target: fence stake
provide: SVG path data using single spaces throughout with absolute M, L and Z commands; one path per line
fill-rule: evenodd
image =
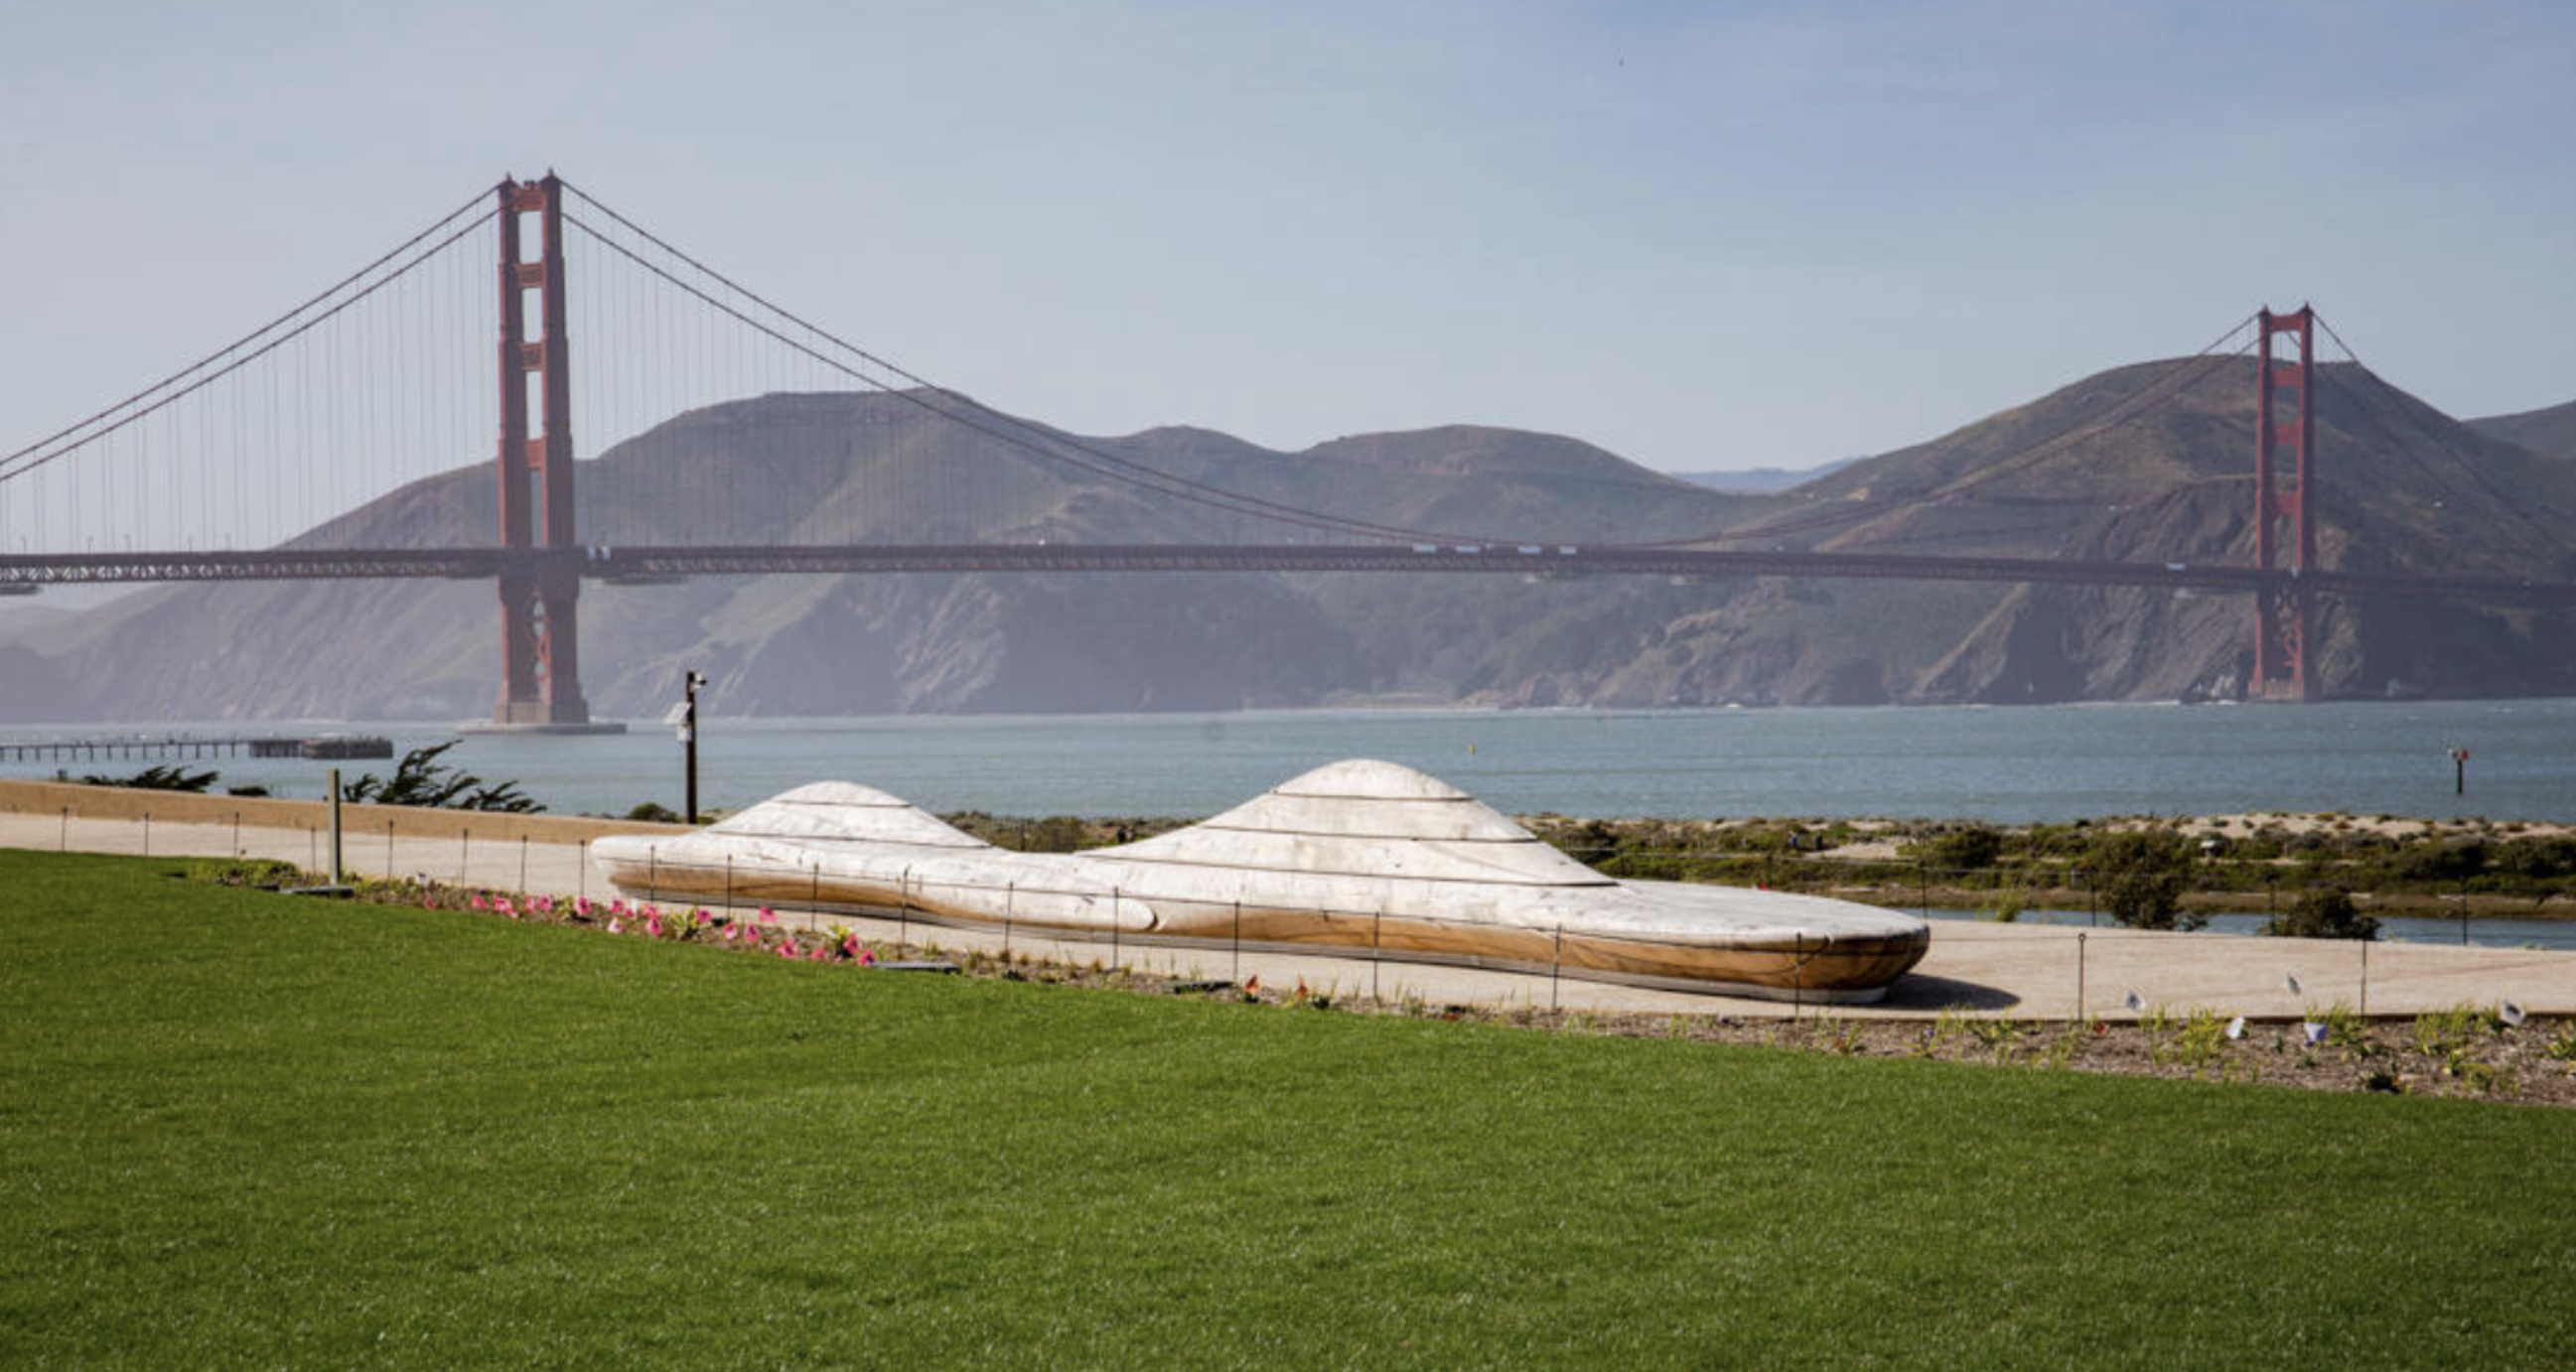
M 524 895 L 528 888 L 527 871 L 529 848 L 528 836 L 523 833 L 520 837 L 520 852 L 518 890 Z
M 1560 1005 L 1559 989 L 1561 978 L 1562 956 L 1562 925 L 1555 926 L 1551 968 L 1551 1014 L 1557 1013 Z
M 470 829 L 460 828 L 460 855 L 458 881 L 460 885 L 470 884 L 469 874 L 470 870 Z
M 246 855 L 242 847 L 240 834 L 241 822 L 240 812 L 236 810 L 233 814 L 233 843 L 236 859 Z
M 2087 932 L 2079 931 L 2077 938 L 2077 955 L 2076 1018 L 2081 1023 L 2085 1018 L 2085 977 L 2086 973 L 2085 962 Z
M 1793 1021 L 1803 1019 L 1803 971 L 1804 965 L 1803 942 L 1803 931 L 1798 931 L 1793 938 Z
M 1383 912 L 1382 908 L 1373 914 L 1372 943 L 1372 968 L 1371 999 L 1373 1004 L 1380 1003 L 1379 983 Z
M 59 846 L 62 851 L 68 851 L 68 833 L 69 807 L 62 807 Z
M 1241 903 L 1238 898 L 1233 904 L 1231 980 L 1239 986 L 1241 982 L 1240 963 L 1241 937 Z
M 387 856 L 385 865 L 386 879 L 391 880 L 395 865 L 394 842 L 395 820 L 387 819 Z
M 587 838 L 578 841 L 577 854 L 578 871 L 577 876 L 577 900 L 586 902 L 587 850 Z
M 142 817 L 142 856 L 147 858 L 151 855 L 149 845 L 151 816 L 147 810 Z M 2466 943 L 2465 930 L 2465 915 L 2464 917 L 2464 927 L 2463 942 Z

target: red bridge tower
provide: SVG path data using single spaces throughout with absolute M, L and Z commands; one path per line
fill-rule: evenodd
M 2314 396 L 2313 348 L 2315 319 L 2311 306 L 2280 315 L 2265 308 L 2258 313 L 2256 440 L 2256 565 L 2263 570 L 2288 570 L 2294 578 L 2316 568 L 2316 536 L 2313 518 Z M 2316 601 L 2311 586 L 2294 580 L 2286 589 L 2257 591 L 2255 661 L 2249 694 L 2261 698 L 2313 701 L 2320 697 L 2311 656 Z M 2275 357 L 2275 338 L 2295 340 L 2295 358 Z
M 577 547 L 560 180 L 551 174 L 536 182 L 503 181 L 497 189 L 500 254 L 498 501 L 500 546 L 510 551 Z M 573 731 L 592 729 L 578 674 L 577 601 L 581 580 L 576 560 L 554 559 L 537 566 L 521 562 L 502 571 L 498 584 L 503 626 L 503 680 L 492 723 L 503 728 Z M 538 216 L 539 252 L 533 261 L 522 257 L 523 218 Z M 529 436 L 532 395 L 543 422 L 537 437 Z M 531 337 L 527 315 L 530 294 L 537 300 L 537 328 Z

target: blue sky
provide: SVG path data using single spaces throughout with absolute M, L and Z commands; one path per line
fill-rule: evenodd
M 2576 4 L 2528 3 L 1278 4 L 201 5 L 0 1 L 0 450 L 15 448 L 258 324 L 502 176 L 556 169 L 634 218 L 852 340 L 1005 407 L 1093 434 L 1192 422 L 1291 449 L 1349 433 L 1475 421 L 1569 433 L 1664 470 L 1803 464 L 1919 441 L 2110 364 L 2191 352 L 2260 305 L 2312 302 L 2382 374 L 2456 415 L 2517 411 L 2576 398 Z

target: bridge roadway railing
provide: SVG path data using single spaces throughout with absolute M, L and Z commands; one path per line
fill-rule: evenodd
M 1655 575 L 1709 578 L 1770 576 L 2124 586 L 2232 595 L 2303 587 L 2327 595 L 2451 599 L 2525 605 L 2576 605 L 2576 583 L 2515 577 L 2274 570 L 2205 563 L 1931 556 L 1788 550 L 1666 548 L 1618 545 L 1345 544 L 1347 545 L 1046 544 L 889 545 L 603 546 L 561 549 L 285 549 L 257 551 L 0 555 L 0 589 L 58 584 L 373 578 L 483 579 L 571 562 L 586 579 L 647 582 L 678 577 L 807 573 L 1123 573 L 1193 571 L 1505 574 L 1528 576 Z

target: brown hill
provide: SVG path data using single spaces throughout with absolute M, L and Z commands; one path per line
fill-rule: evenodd
M 707 670 L 726 712 L 782 714 L 1208 708 L 1302 704 L 1386 695 L 1522 704 L 2001 702 L 2160 697 L 2240 688 L 2250 664 L 2250 609 L 2242 599 L 1975 584 L 1214 574 L 1104 577 L 766 577 L 585 590 L 584 679 L 599 714 L 658 715 L 684 668 Z M 1007 443 L 1008 420 L 956 425 L 903 395 L 778 395 L 680 415 L 582 466 L 585 542 L 1100 541 L 1343 538 L 1250 511 L 1211 512 L 1192 483 L 1352 519 L 1500 542 L 1652 541 L 1732 529 L 1742 545 L 2243 563 L 2251 560 L 2251 364 L 2226 359 L 2121 367 L 1921 445 L 1857 463 L 1777 498 L 1719 494 L 1656 474 L 1570 439 L 1469 426 L 1349 438 L 1286 454 L 1188 427 L 1077 441 L 1044 429 Z M 488 712 L 498 670 L 492 590 L 479 582 L 169 587 L 18 636 L 0 674 L 54 693 L 78 681 L 97 717 L 472 717 Z M 2319 380 L 2321 549 L 2329 567 L 2576 577 L 2576 467 L 2475 431 L 2354 367 L 2327 367 Z M 2318 656 L 2331 690 L 2376 695 L 2393 679 L 2446 695 L 2576 692 L 2576 633 L 2567 616 L 2361 600 L 2328 606 Z M 349 546 L 488 541 L 492 478 L 478 466 L 416 484 L 307 536 Z M 1159 472 L 1160 495 L 1112 477 L 1124 463 Z
M 2576 459 L 2576 400 L 2556 406 L 2514 414 L 2470 420 L 2470 426 L 2482 433 L 2551 457 Z

